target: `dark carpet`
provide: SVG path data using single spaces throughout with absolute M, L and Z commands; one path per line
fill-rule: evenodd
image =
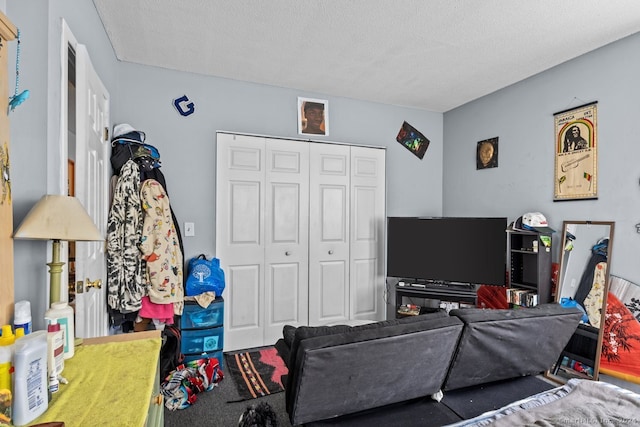
M 527 376 L 518 378 L 486 384 L 479 386 L 444 392 L 444 397 L 441 402 L 447 406 L 462 418 L 467 419 L 475 417 L 487 411 L 494 410 L 513 402 L 524 398 L 550 389 L 559 385 L 546 380 L 540 376 Z
M 171 411 L 164 409 L 165 427 L 182 427 L 186 426 L 193 427 L 208 426 L 219 427 L 233 427 L 238 425 L 239 418 L 248 406 L 264 402 L 268 403 L 277 415 L 279 427 L 291 427 L 285 407 L 285 393 L 276 393 L 248 401 L 244 401 L 232 376 L 229 372 L 228 365 L 225 360 L 224 378 L 213 390 L 198 394 L 196 402 L 186 409 Z

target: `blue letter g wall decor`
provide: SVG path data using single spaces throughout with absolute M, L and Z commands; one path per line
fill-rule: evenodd
M 174 100 L 173 103 L 178 112 L 183 116 L 188 116 L 195 112 L 195 107 L 194 103 L 189 101 L 189 99 L 185 94 L 183 96 Z

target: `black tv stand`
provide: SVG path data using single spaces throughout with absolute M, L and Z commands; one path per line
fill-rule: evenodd
M 396 307 L 402 303 L 402 297 L 429 299 L 449 302 L 462 303 L 475 306 L 477 305 L 477 290 L 480 285 L 470 284 L 462 284 L 458 285 L 444 283 L 399 281 L 405 285 L 397 284 L 395 290 L 395 295 Z
M 479 285 L 471 283 L 452 282 L 440 280 L 421 280 L 403 279 L 398 282 L 398 286 L 403 287 L 407 287 L 437 289 L 460 289 L 477 290 Z

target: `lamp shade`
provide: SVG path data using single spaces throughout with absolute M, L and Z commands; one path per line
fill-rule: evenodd
M 13 235 L 15 239 L 59 240 L 68 241 L 97 241 L 104 240 L 104 238 L 85 209 L 77 198 L 64 195 L 45 195 L 37 202 L 24 219 Z

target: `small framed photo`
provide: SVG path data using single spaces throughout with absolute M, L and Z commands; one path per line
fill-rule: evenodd
M 329 125 L 328 120 L 329 116 L 328 107 L 328 100 L 298 97 L 298 133 L 305 135 L 329 135 Z
M 498 167 L 498 136 L 493 138 L 484 140 L 477 143 L 476 159 L 477 166 L 477 170 L 484 169 L 493 168 Z

